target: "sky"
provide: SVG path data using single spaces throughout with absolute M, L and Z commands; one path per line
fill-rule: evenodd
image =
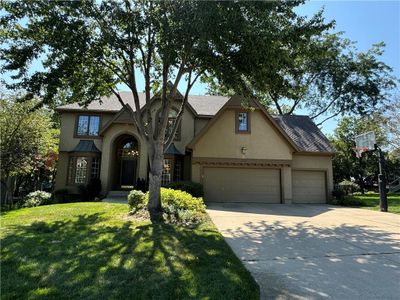
M 400 79 L 400 1 L 309 1 L 297 9 L 297 12 L 306 16 L 311 16 L 323 7 L 325 11 L 324 14 L 326 21 L 336 20 L 336 27 L 334 31 L 343 31 L 345 37 L 357 42 L 356 46 L 361 51 L 367 51 L 372 45 L 383 41 L 386 45 L 384 54 L 381 59 L 388 65 L 393 68 L 393 74 Z M 327 134 L 331 134 L 337 124 L 337 119 L 333 119 L 323 124 L 322 131 Z M 192 89 L 191 94 L 198 95 L 202 95 L 206 93 L 207 86 L 198 82 Z M 307 114 L 307 111 L 297 111 L 298 114 Z

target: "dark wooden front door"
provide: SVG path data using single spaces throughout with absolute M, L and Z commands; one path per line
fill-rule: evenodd
M 136 174 L 137 160 L 131 159 L 123 159 L 122 158 L 121 163 L 120 184 L 121 188 L 133 188 L 135 184 L 136 176 Z

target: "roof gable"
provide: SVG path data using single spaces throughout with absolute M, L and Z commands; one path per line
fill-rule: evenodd
M 190 149 L 194 147 L 196 143 L 200 140 L 221 116 L 228 108 L 243 108 L 242 104 L 243 98 L 239 96 L 233 96 L 226 102 L 218 112 L 211 120 L 194 138 L 187 146 Z M 299 150 L 294 142 L 290 138 L 286 133 L 275 121 L 269 114 L 262 106 L 257 100 L 251 99 L 248 104 L 251 108 L 259 109 L 266 118 L 269 123 L 270 123 L 272 128 L 278 132 L 278 133 L 284 140 L 293 150 L 297 151 Z
M 134 124 L 134 123 L 131 116 L 130 117 L 130 112 L 129 110 L 131 109 L 129 104 L 128 104 L 120 110 L 110 121 L 108 121 L 100 131 L 99 135 L 103 135 L 106 130 L 113 124 L 115 123 L 130 124 Z

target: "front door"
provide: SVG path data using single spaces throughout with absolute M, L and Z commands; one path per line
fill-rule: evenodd
M 136 174 L 136 169 L 137 165 L 136 164 L 136 160 L 132 159 L 121 159 L 121 165 L 120 184 L 122 189 L 127 188 L 131 189 L 133 188 L 135 184 Z
M 137 178 L 137 171 L 139 155 L 139 149 L 137 140 L 132 136 L 126 135 L 121 136 L 117 142 L 117 156 L 118 160 L 117 169 L 118 170 L 116 178 L 114 179 L 117 184 L 117 188 L 122 189 L 133 189 L 136 184 Z

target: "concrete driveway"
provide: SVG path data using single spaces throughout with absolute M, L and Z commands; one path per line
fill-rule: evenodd
M 208 206 L 208 213 L 233 250 L 253 275 L 261 288 L 261 299 L 400 299 L 400 215 L 376 212 L 364 209 L 346 208 L 324 205 L 284 205 L 240 204 L 213 204 Z

